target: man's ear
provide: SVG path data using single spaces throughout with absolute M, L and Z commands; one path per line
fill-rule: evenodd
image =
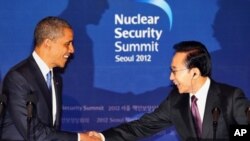
M 44 42 L 45 47 L 49 47 L 47 48 L 51 47 L 51 45 L 52 41 L 49 39 L 45 39 Z
M 200 73 L 200 72 L 198 68 L 192 68 L 192 70 L 193 76 L 191 77 L 196 78 Z

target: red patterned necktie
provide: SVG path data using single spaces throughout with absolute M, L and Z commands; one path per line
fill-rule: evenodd
M 200 116 L 198 108 L 197 103 L 196 103 L 198 99 L 193 95 L 191 98 L 191 109 L 193 117 L 195 124 L 196 131 L 199 138 L 201 137 L 202 129 L 202 125 Z

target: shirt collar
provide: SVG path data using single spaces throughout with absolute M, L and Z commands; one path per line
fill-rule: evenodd
M 209 77 L 208 77 L 204 84 L 203 85 L 195 94 L 195 96 L 199 99 L 203 99 L 205 97 L 206 99 L 208 92 L 211 81 Z M 190 97 L 194 94 L 190 93 Z
M 46 76 L 49 71 L 52 71 L 52 69 L 49 69 L 49 67 L 47 65 L 39 56 L 34 50 L 32 54 L 32 55 L 35 61 L 38 65 L 38 66 L 42 73 L 46 81 Z

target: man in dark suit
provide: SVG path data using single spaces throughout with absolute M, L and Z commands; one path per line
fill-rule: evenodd
M 133 141 L 152 135 L 171 126 L 175 126 L 181 140 L 185 141 L 190 140 L 210 140 L 214 139 L 229 140 L 229 133 L 230 125 L 241 124 L 247 124 L 247 121 L 245 113 L 247 99 L 240 89 L 226 84 L 218 83 L 211 79 L 211 61 L 210 56 L 206 48 L 202 43 L 195 41 L 184 41 L 174 45 L 175 53 L 172 60 L 170 79 L 173 82 L 175 86 L 166 99 L 152 113 L 148 113 L 144 115 L 139 119 L 131 122 L 122 124 L 117 127 L 111 128 L 102 132 L 105 138 L 105 141 Z
M 60 75 L 55 72 L 53 68 L 58 67 L 63 68 L 71 54 L 74 53 L 73 40 L 73 32 L 71 26 L 64 20 L 57 17 L 46 17 L 37 24 L 34 34 L 34 41 L 35 47 L 32 55 L 9 70 L 3 82 L 3 92 L 7 97 L 7 109 L 3 120 L 1 140 L 24 140 L 47 141 L 79 141 L 77 140 L 90 141 L 95 140 L 94 138 L 90 138 L 87 133 L 73 133 L 60 130 L 61 106 L 62 106 L 61 99 L 62 81 Z

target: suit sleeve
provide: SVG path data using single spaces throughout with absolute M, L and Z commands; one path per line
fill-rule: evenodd
M 241 89 L 236 89 L 234 92 L 232 100 L 232 105 L 233 105 L 232 107 L 234 120 L 235 120 L 237 124 L 247 124 L 247 121 L 245 112 L 247 105 L 247 98 Z
M 132 141 L 152 135 L 172 125 L 170 113 L 171 113 L 170 103 L 168 99 L 167 99 L 161 103 L 159 107 L 154 110 L 154 112 L 145 114 L 139 119 L 134 121 L 122 124 L 114 128 L 111 128 L 102 132 L 105 138 L 105 141 Z
M 22 135 L 25 140 L 27 140 L 27 110 L 26 106 L 27 100 L 27 95 L 30 93 L 31 89 L 29 83 L 28 83 L 23 75 L 15 71 L 10 71 L 6 76 L 3 84 L 4 92 L 7 96 L 8 100 L 7 110 L 12 120 L 20 134 Z M 73 133 L 65 132 L 58 131 L 51 127 L 42 123 L 40 119 L 36 116 L 32 117 L 30 132 L 31 137 L 34 137 L 36 141 L 53 140 L 58 141 L 56 140 L 65 141 L 77 141 L 77 134 Z

